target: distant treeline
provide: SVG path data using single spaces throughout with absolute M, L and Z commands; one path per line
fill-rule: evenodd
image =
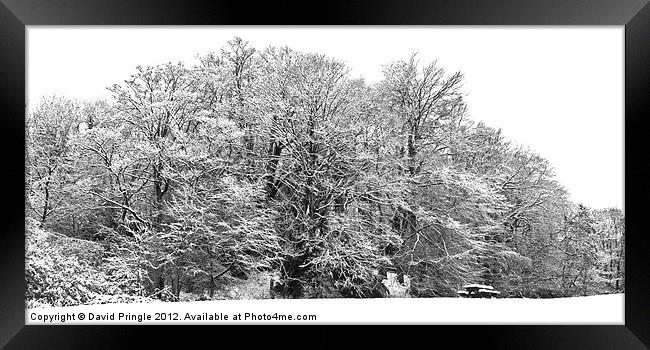
M 621 292 L 624 288 L 624 216 L 619 209 L 596 210 L 570 202 L 547 161 L 526 148 L 509 143 L 499 131 L 473 121 L 467 116 L 462 73 L 448 73 L 435 62 L 422 63 L 417 55 L 384 66 L 384 79 L 374 85 L 350 78 L 346 64 L 327 56 L 273 47 L 258 51 L 237 37 L 219 52 L 203 56 L 194 68 L 180 63 L 138 68 L 124 83 L 111 86 L 112 100 L 87 102 L 58 97 L 45 98 L 27 115 L 26 191 L 29 234 L 53 232 L 100 247 L 100 257 L 89 265 L 103 280 L 82 279 L 60 271 L 65 267 L 76 272 L 84 249 L 64 254 L 60 245 L 28 244 L 27 269 L 28 299 L 54 304 L 88 302 L 88 295 L 122 295 L 177 300 L 181 292 L 211 295 L 215 289 L 260 272 L 275 276 L 271 288 L 279 297 L 385 297 L 388 291 L 381 282 L 389 271 L 409 280 L 411 297 L 453 296 L 463 283 L 491 284 L 506 297 L 559 297 Z

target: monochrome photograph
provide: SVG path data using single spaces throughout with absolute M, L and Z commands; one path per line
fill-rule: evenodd
M 27 309 L 109 304 L 196 303 L 225 300 L 350 299 L 434 299 L 484 303 L 604 300 L 622 301 L 625 290 L 625 229 L 623 169 L 623 29 L 616 27 L 145 27 L 63 27 L 31 26 L 27 31 L 27 101 L 25 123 L 25 300 Z

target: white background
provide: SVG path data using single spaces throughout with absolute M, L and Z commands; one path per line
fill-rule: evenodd
M 287 45 L 294 49 L 326 54 L 348 62 L 353 77 L 364 77 L 370 84 L 381 79 L 382 65 L 397 59 L 406 59 L 417 50 L 422 61 L 436 60 L 450 72 L 460 70 L 464 73 L 469 110 L 473 119 L 485 121 L 489 126 L 502 129 L 509 139 L 529 147 L 549 160 L 556 170 L 559 182 L 569 190 L 573 199 L 596 208 L 614 206 L 623 209 L 623 27 L 291 27 L 270 28 L 266 27 L 68 27 L 29 26 L 27 33 L 27 99 L 31 106 L 43 96 L 53 94 L 82 99 L 108 98 L 106 87 L 127 79 L 137 66 L 182 61 L 191 66 L 196 62 L 196 55 L 219 50 L 231 37 L 240 36 L 257 48 Z M 199 303 L 81 306 L 73 310 L 150 311 L 181 310 L 243 312 L 245 307 L 254 312 L 317 312 L 322 322 L 533 323 L 623 323 L 623 295 L 555 300 L 510 300 L 426 299 L 422 300 L 402 299 L 359 301 L 355 300 L 247 301 Z

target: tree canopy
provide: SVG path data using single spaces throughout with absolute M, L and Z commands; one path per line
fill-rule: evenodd
M 374 85 L 351 77 L 345 62 L 324 55 L 274 47 L 258 50 L 240 38 L 235 38 L 219 51 L 203 56 L 195 67 L 174 63 L 137 68 L 129 78 L 109 88 L 113 98 L 106 101 L 80 101 L 63 97 L 44 98 L 27 117 L 26 171 L 28 231 L 28 299 L 45 303 L 81 303 L 103 294 L 179 300 L 182 292 L 215 298 L 215 291 L 262 274 L 270 276 L 270 295 L 287 298 L 368 297 L 391 296 L 384 283 L 389 273 L 397 274 L 399 283 L 407 283 L 410 297 L 452 296 L 467 283 L 490 284 L 506 297 L 558 297 L 619 292 L 624 290 L 624 216 L 618 208 L 594 209 L 569 201 L 567 191 L 557 182 L 550 163 L 533 151 L 508 141 L 501 132 L 473 120 L 467 113 L 462 72 L 448 72 L 435 61 L 423 62 L 417 54 L 384 66 L 384 78 Z M 75 298 L 48 290 L 56 279 L 70 278 L 46 269 L 43 261 L 62 261 L 86 272 L 71 275 L 93 275 L 94 292 Z M 44 245 L 47 232 L 93 250 L 92 264 L 82 256 L 83 247 L 67 258 L 60 245 Z

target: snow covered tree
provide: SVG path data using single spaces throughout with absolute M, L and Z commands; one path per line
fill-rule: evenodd
M 26 169 L 28 189 L 28 209 L 34 217 L 38 219 L 43 227 L 51 227 L 62 230 L 74 213 L 74 200 L 78 196 L 84 181 L 74 172 L 75 162 L 73 155 L 73 139 L 78 130 L 81 119 L 81 107 L 77 102 L 63 98 L 54 96 L 49 98 L 44 98 L 27 117 L 27 139 Z
M 606 208 L 608 209 L 595 210 L 593 214 L 596 221 L 595 225 L 596 233 L 599 241 L 598 250 L 598 261 L 599 265 L 598 272 L 600 276 L 612 291 L 619 292 L 624 291 L 625 279 L 625 237 L 624 216 L 621 210 L 616 208 Z
M 263 59 L 271 65 L 267 71 L 269 84 L 268 97 L 275 109 L 269 121 L 270 148 L 266 177 L 267 191 L 279 213 L 278 232 L 283 240 L 283 263 L 280 268 L 283 293 L 291 297 L 340 295 L 361 297 L 374 295 L 382 288 L 377 271 L 385 259 L 379 254 L 384 241 L 391 235 L 382 231 L 381 224 L 372 219 L 369 202 L 362 197 L 366 187 L 364 173 L 374 166 L 357 152 L 355 141 L 356 128 L 351 128 L 349 121 L 361 112 L 365 87 L 361 81 L 349 80 L 346 65 L 322 55 L 297 53 L 286 49 L 268 49 Z

